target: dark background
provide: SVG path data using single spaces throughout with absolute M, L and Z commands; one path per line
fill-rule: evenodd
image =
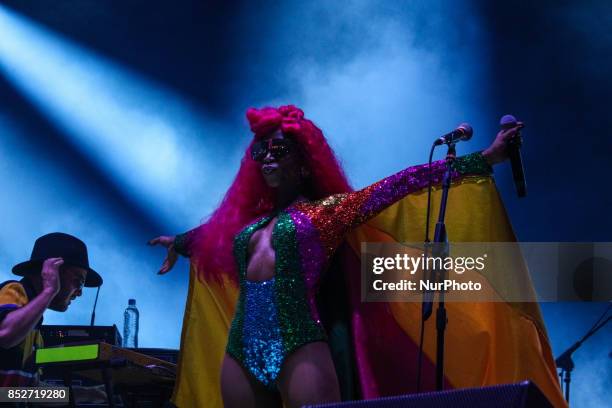
M 48 108 L 61 99 L 62 92 L 37 100 L 37 90 L 79 78 L 41 74 L 44 80 L 33 88 L 27 76 L 15 77 L 12 53 L 36 49 L 32 42 L 9 47 L 20 38 L 0 22 L 0 126 L 2 170 L 4 232 L 0 242 L 1 277 L 8 278 L 9 267 L 27 257 L 34 238 L 55 228 L 79 233 L 89 244 L 116 290 L 101 291 L 100 319 L 118 323 L 128 296 L 144 302 L 143 319 L 166 314 L 137 291 L 127 276 L 141 273 L 151 296 L 164 297 L 174 335 L 146 338 L 147 345 L 177 346 L 186 282 L 186 264 L 161 281 L 151 277 L 162 253 L 140 245 L 159 233 L 173 233 L 196 224 L 219 200 L 237 167 L 237 160 L 249 137 L 242 113 L 249 106 L 295 102 L 325 131 L 357 188 L 407 166 L 425 161 L 428 142 L 465 118 L 474 124 L 478 135 L 465 151 L 485 147 L 495 133 L 499 116 L 510 112 L 526 123 L 523 152 L 529 195 L 521 201 L 515 197 L 508 164 L 496 167 L 496 178 L 519 241 L 610 241 L 612 194 L 610 190 L 610 108 L 612 60 L 612 5 L 605 1 L 427 2 L 293 2 L 186 1 L 172 2 L 78 0 L 52 1 L 4 1 L 0 11 L 82 49 L 179 98 L 204 119 L 204 125 L 176 120 L 196 130 L 189 135 L 210 154 L 201 158 L 201 164 L 210 166 L 204 176 L 188 163 L 168 174 L 177 189 L 165 192 L 162 182 L 153 199 L 121 181 L 122 173 L 104 165 L 105 156 L 88 151 L 78 139 L 87 137 L 65 124 Z M 597 406 L 611 385 L 610 331 L 607 327 L 576 353 L 574 406 Z M 602 313 L 606 304 L 559 303 L 542 305 L 555 355 L 571 345 Z M 89 310 L 65 315 L 52 315 L 51 320 L 76 324 Z M 44 46 L 35 52 L 42 67 L 47 62 Z M 148 163 L 156 169 L 165 165 L 162 159 Z M 186 135 L 178 144 L 191 147 Z M 88 104 L 98 96 L 88 93 Z M 104 317 L 104 310 L 113 310 L 113 315 Z M 188 198 L 178 203 L 182 191 Z M 152 102 L 143 95 L 143 106 Z M 89 293 L 82 304 L 90 305 Z

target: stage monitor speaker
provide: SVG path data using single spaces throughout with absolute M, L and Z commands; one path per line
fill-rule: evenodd
M 519 383 L 486 387 L 454 390 L 407 395 L 368 400 L 306 406 L 302 408 L 402 408 L 406 407 L 415 408 L 440 408 L 444 407 L 461 408 L 487 408 L 491 407 L 502 408 L 552 408 L 551 404 L 537 387 L 529 381 Z

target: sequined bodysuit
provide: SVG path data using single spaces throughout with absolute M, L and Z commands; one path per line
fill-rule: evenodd
M 235 237 L 233 249 L 238 268 L 239 280 L 239 296 L 235 314 L 230 330 L 226 351 L 264 385 L 274 390 L 284 360 L 297 348 L 311 342 L 327 340 L 327 336 L 320 320 L 316 305 L 316 296 L 320 280 L 332 255 L 344 239 L 345 234 L 406 195 L 426 187 L 429 180 L 429 171 L 426 165 L 407 168 L 359 191 L 334 195 L 317 201 L 301 201 L 277 213 L 264 216 L 246 227 Z M 277 219 L 272 233 L 271 244 L 275 252 L 275 271 L 273 279 L 260 282 L 247 281 L 248 244 L 251 237 L 257 230 L 266 226 L 276 215 Z M 492 170 L 479 152 L 459 158 L 455 161 L 453 179 L 457 180 L 469 174 L 489 174 Z M 432 163 L 432 180 L 435 185 L 440 183 L 445 170 L 444 160 Z M 178 243 L 184 245 L 182 235 Z

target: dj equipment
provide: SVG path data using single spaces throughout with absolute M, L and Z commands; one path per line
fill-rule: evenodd
M 113 396 L 117 393 L 122 397 L 124 406 L 142 406 L 144 401 L 153 402 L 161 404 L 169 399 L 174 385 L 176 374 L 176 365 L 172 363 L 131 350 L 113 346 L 103 342 L 91 342 L 78 344 L 67 344 L 62 346 L 41 348 L 35 351 L 35 363 L 46 371 L 51 370 L 61 377 L 65 385 L 71 386 L 75 377 L 84 378 L 96 384 L 105 384 L 106 395 Z M 108 402 L 110 407 L 115 406 L 114 398 L 109 398 Z M 75 406 L 71 397 L 71 406 Z
M 174 349 L 152 348 L 129 348 L 126 350 L 130 350 L 139 353 L 175 364 L 178 364 L 178 360 L 179 350 Z
M 122 346 L 122 338 L 116 326 L 85 326 L 63 325 L 42 325 L 40 331 L 46 347 L 62 345 L 67 343 L 86 342 L 93 342 L 100 341 L 111 345 L 118 346 Z
M 308 406 L 303 408 L 402 408 L 406 407 L 417 408 L 440 408 L 444 407 L 463 408 L 486 408 L 490 407 L 503 408 L 552 408 L 551 404 L 536 386 L 528 381 L 519 383 L 486 387 L 435 392 L 391 397 L 369 400 Z

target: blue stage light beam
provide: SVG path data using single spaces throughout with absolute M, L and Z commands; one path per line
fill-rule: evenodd
M 170 90 L 92 51 L 88 50 L 0 5 L 0 71 L 64 134 L 94 163 L 110 176 L 126 194 L 140 204 L 142 209 L 176 230 L 198 222 L 212 207 L 224 188 L 230 172 L 223 170 L 228 166 L 235 168 L 240 152 L 236 149 L 235 162 L 221 158 L 209 136 L 230 132 L 205 117 L 201 109 Z
M 126 227 L 124 219 L 116 215 L 117 209 L 105 199 L 105 191 L 93 191 L 86 185 L 74 181 L 82 176 L 57 164 L 57 155 L 50 155 L 28 140 L 31 129 L 16 118 L 0 110 L 0 186 L 4 199 L 0 201 L 0 223 L 2 230 L 0 237 L 0 282 L 19 278 L 11 273 L 11 266 L 28 259 L 35 238 L 53 231 L 70 233 L 84 240 L 88 247 L 90 264 L 105 278 L 97 307 L 96 324 L 101 325 L 117 325 L 121 330 L 123 313 L 129 298 L 136 298 L 141 315 L 140 326 L 141 346 L 179 348 L 181 321 L 178 317 L 183 309 L 187 290 L 185 263 L 178 264 L 174 274 L 160 278 L 156 273 L 163 257 L 163 251 L 144 246 L 145 237 L 135 235 L 134 230 Z M 83 296 L 75 300 L 67 313 L 46 310 L 44 319 L 46 324 L 89 325 L 96 290 L 83 290 Z M 160 333 L 159 326 L 167 329 Z M 162 307 L 158 299 L 164 299 Z

